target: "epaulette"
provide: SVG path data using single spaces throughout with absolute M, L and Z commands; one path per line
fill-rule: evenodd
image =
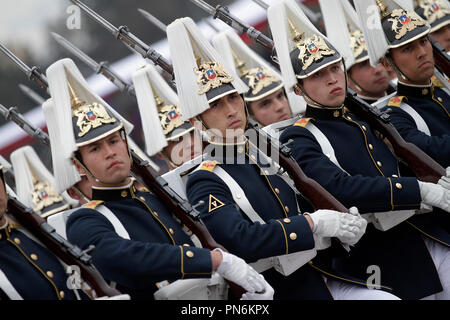
M 313 118 L 302 118 L 298 120 L 294 123 L 294 126 L 297 126 L 306 127 L 307 123 Z
M 217 164 L 218 164 L 218 162 L 214 160 L 205 160 L 200 166 L 199 170 L 204 170 L 212 172 Z
M 437 77 L 433 75 L 431 79 L 432 79 L 432 84 L 436 87 L 440 87 L 440 88 L 444 87 L 444 85 Z M 447 81 L 450 81 L 450 79 L 447 79 Z
M 88 203 L 84 205 L 83 204 L 83 208 L 94 209 L 98 206 L 104 202 L 105 201 L 99 200 L 93 200 Z
M 387 106 L 392 106 L 399 107 L 401 105 L 402 101 L 405 97 L 406 96 L 395 96 L 391 98 L 390 98 L 388 103 Z

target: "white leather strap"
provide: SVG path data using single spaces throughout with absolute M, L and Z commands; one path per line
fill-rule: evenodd
M 0 287 L 7 296 L 12 300 L 23 300 L 23 299 L 13 286 L 2 270 L 0 268 Z
M 418 130 L 424 133 L 429 136 L 431 136 L 430 131 L 426 123 L 416 110 L 407 104 L 403 102 L 400 104 L 400 108 L 407 113 L 412 117 L 415 123 Z
M 105 205 L 101 205 L 95 208 L 95 209 L 108 219 L 113 226 L 115 230 L 116 233 L 121 237 L 125 239 L 130 240 L 130 237 L 123 225 L 117 217 L 113 214 L 111 210 L 106 207 Z

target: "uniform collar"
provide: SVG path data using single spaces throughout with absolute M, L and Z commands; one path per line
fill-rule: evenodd
M 333 119 L 340 118 L 344 113 L 344 109 L 342 106 L 338 108 L 323 108 L 313 107 L 309 105 L 307 105 L 305 115 L 305 117 L 319 119 Z
M 134 185 L 136 179 L 132 178 L 130 183 L 126 185 L 118 187 L 92 187 L 92 199 L 98 200 L 109 201 L 117 201 L 127 199 L 131 199 L 137 191 L 136 187 Z
M 363 95 L 358 94 L 357 97 L 361 99 L 370 104 L 377 101 L 382 98 L 384 97 L 379 98 L 375 97 L 371 97 Z M 386 97 L 386 94 L 385 95 Z
M 432 97 L 432 92 L 434 89 L 434 85 L 433 87 L 431 80 L 429 85 L 418 85 L 406 84 L 402 82 L 399 79 L 397 87 L 397 95 L 411 97 L 411 96 L 416 97 Z

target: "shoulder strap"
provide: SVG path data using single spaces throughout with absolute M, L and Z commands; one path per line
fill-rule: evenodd
M 429 129 L 426 123 L 416 110 L 409 105 L 404 102 L 400 103 L 400 108 L 404 111 L 408 113 L 413 119 L 415 123 L 418 130 L 424 133 L 429 136 L 431 136 Z
M 0 287 L 11 300 L 23 300 L 22 296 L 20 295 L 14 287 L 1 269 L 0 270 Z
M 119 219 L 115 216 L 113 212 L 104 205 L 99 205 L 101 206 L 96 207 L 96 210 L 108 219 L 113 226 L 115 230 L 116 233 L 121 237 L 125 239 L 130 240 L 130 237 L 128 233 Z

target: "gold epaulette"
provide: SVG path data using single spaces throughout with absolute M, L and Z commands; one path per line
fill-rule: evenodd
M 307 123 L 313 118 L 302 118 L 298 120 L 294 123 L 294 126 L 297 126 L 306 127 Z
M 444 85 L 437 77 L 433 75 L 431 79 L 432 79 L 432 84 L 436 87 L 440 87 L 440 88 L 444 87 Z M 448 79 L 446 80 L 450 82 L 450 79 Z
M 214 160 L 207 160 L 202 163 L 199 170 L 204 170 L 212 172 L 217 164 L 218 164 L 218 162 Z
M 105 202 L 101 200 L 93 200 L 88 203 L 84 205 L 83 204 L 83 208 L 94 209 L 101 204 Z
M 405 97 L 406 96 L 395 96 L 391 98 L 390 98 L 388 103 L 387 106 L 392 106 L 399 107 L 401 105 L 402 101 Z

